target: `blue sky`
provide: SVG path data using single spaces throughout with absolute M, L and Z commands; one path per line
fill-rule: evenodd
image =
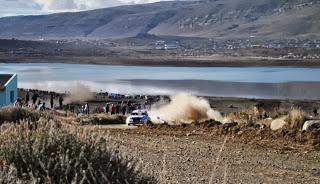
M 164 0 L 0 0 L 0 17 L 8 16 L 23 15 L 46 14 L 60 12 L 69 11 L 73 12 L 74 11 L 88 10 L 109 7 L 123 5 L 131 4 L 150 3 L 160 1 L 166 1 Z

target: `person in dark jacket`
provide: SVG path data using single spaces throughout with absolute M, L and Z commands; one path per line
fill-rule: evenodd
M 123 104 L 121 111 L 122 111 L 122 115 L 126 115 L 126 111 L 127 107 L 124 105 Z
M 27 106 L 28 106 L 30 98 L 29 93 L 29 92 L 26 93 L 25 102 Z
M 109 105 L 111 104 L 107 103 L 105 108 L 105 112 L 108 113 L 109 113 Z
M 34 104 L 35 106 L 38 99 L 39 95 L 36 93 L 34 93 L 32 97 L 33 106 Z
M 63 102 L 64 100 L 62 96 L 60 96 L 59 99 L 59 106 L 61 110 L 63 107 Z
M 316 108 L 314 108 L 313 113 L 316 118 L 318 115 L 318 109 Z
M 121 108 L 119 104 L 117 104 L 116 107 L 116 112 L 114 113 L 119 114 L 120 114 L 120 110 Z
M 50 102 L 51 109 L 53 109 L 54 105 L 54 95 L 52 94 L 51 93 Z

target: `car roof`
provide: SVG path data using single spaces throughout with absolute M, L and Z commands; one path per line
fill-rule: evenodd
M 135 110 L 131 113 L 147 113 L 147 110 L 143 109 L 138 109 L 140 110 Z

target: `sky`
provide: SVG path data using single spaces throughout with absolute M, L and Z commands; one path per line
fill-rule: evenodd
M 64 12 L 66 11 L 71 12 L 95 9 L 123 5 L 149 3 L 160 1 L 167 1 L 165 0 L 0 0 L 0 17 L 10 16 L 23 15 L 30 15 L 47 14 L 60 12 Z

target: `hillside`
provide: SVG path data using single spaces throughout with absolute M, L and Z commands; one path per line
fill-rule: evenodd
M 261 0 L 257 1 L 253 0 L 209 0 L 205 1 L 182 1 L 162 2 L 150 4 L 124 6 L 102 9 L 72 13 L 63 13 L 47 15 L 30 16 L 5 17 L 0 19 L 0 38 L 7 38 L 34 39 L 43 38 L 49 39 L 66 38 L 118 38 L 133 37 L 139 34 L 147 34 L 188 37 L 243 38 L 255 36 L 263 38 L 320 38 L 320 1 L 316 0 Z

